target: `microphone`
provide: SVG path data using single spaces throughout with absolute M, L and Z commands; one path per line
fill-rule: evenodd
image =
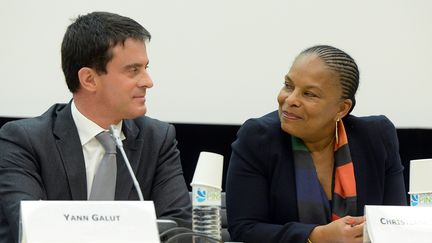
M 124 150 L 122 141 L 121 140 L 119 136 L 117 135 L 115 126 L 110 124 L 109 131 L 116 145 L 119 149 L 120 150 L 126 165 L 128 169 L 130 175 L 133 181 L 134 186 L 138 194 L 139 198 L 140 201 L 144 201 L 143 195 L 138 182 L 135 176 L 129 161 Z

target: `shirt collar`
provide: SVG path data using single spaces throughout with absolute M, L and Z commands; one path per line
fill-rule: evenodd
M 98 125 L 86 117 L 78 110 L 73 100 L 72 99 L 71 110 L 72 116 L 77 128 L 81 143 L 82 146 L 86 144 L 98 134 L 101 132 L 106 131 Z M 118 136 L 123 140 L 125 137 L 121 129 L 122 129 L 122 122 L 121 120 L 118 124 L 114 125 L 116 134 Z

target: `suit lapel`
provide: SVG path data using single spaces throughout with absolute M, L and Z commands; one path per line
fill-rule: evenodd
M 124 134 L 126 138 L 123 142 L 124 149 L 132 168 L 135 175 L 137 174 L 138 165 L 141 155 L 142 150 L 141 150 L 143 142 L 143 139 L 138 139 L 139 129 L 136 125 L 133 120 L 124 120 L 122 129 Z M 130 175 L 120 151 L 117 148 L 117 174 L 116 193 L 115 200 L 125 200 L 129 199 L 129 195 L 133 187 L 133 182 Z
M 87 192 L 86 171 L 83 153 L 77 129 L 72 117 L 71 110 L 71 102 L 61 110 L 57 112 L 57 117 L 54 122 L 53 134 L 57 137 L 56 145 L 62 159 L 70 189 L 72 200 L 87 200 Z

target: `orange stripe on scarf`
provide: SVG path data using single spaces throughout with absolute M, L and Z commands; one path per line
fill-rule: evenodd
M 357 196 L 356 187 L 356 183 L 353 164 L 352 160 L 348 154 L 349 157 L 341 158 L 346 160 L 344 161 L 349 161 L 348 163 L 344 163 L 340 165 L 335 168 L 334 185 L 334 194 L 340 196 L 344 200 L 349 197 L 352 198 Z M 344 146 L 348 146 L 348 141 L 346 132 L 342 121 L 340 121 L 337 128 L 338 130 L 338 141 L 336 141 L 334 149 L 335 153 Z M 336 211 L 343 212 L 347 212 L 348 208 L 341 208 L 336 210 L 332 213 L 331 220 L 333 221 L 345 215 L 338 215 L 335 213 Z M 342 160 L 338 162 L 343 162 Z
M 351 162 L 341 166 L 338 166 L 335 171 L 335 179 L 334 192 L 344 198 L 356 196 L 356 187 L 354 173 L 353 163 Z
M 348 143 L 347 137 L 344 126 L 342 120 L 338 122 L 338 137 L 339 137 L 334 146 L 334 151 L 337 151 L 339 148 Z

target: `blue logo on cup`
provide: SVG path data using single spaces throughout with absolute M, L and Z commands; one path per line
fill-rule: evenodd
M 202 202 L 206 200 L 206 191 L 200 188 L 199 189 L 198 187 L 197 192 L 196 198 L 198 202 Z
M 411 206 L 417 206 L 419 201 L 418 194 L 412 194 L 410 195 L 411 201 Z

